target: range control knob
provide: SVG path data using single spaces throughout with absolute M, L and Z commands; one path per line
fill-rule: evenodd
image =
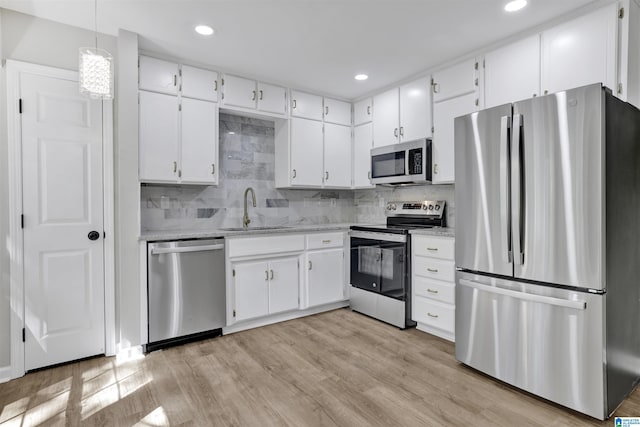
M 386 207 L 388 211 L 389 210 L 392 210 L 392 204 L 390 203 L 388 203 Z
M 440 210 L 440 205 L 438 204 L 435 205 L 435 209 L 436 211 Z
M 428 209 L 431 211 L 434 210 L 434 206 L 433 205 L 429 205 Z
M 427 210 L 428 209 L 428 205 L 427 204 L 423 204 L 422 209 Z
M 392 210 L 396 210 L 397 208 L 396 204 L 392 204 L 391 207 Z

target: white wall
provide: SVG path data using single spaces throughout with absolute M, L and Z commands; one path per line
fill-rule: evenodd
M 10 365 L 9 304 L 9 258 L 7 250 L 9 209 L 8 202 L 7 150 L 6 97 L 6 81 L 4 61 L 10 59 L 67 69 L 78 70 L 78 47 L 95 46 L 95 37 L 93 32 L 65 25 L 4 9 L 0 9 L 0 51 L 3 67 L 0 71 L 0 201 L 0 252 L 0 368 Z M 107 49 L 116 58 L 116 38 L 100 34 L 97 46 Z

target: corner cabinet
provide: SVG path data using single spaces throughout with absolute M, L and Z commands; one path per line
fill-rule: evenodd
M 421 330 L 451 341 L 455 341 L 455 280 L 454 237 L 412 235 L 412 320 L 417 321 L 417 329 Z

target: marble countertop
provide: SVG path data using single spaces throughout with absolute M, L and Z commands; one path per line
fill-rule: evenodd
M 140 235 L 139 240 L 144 241 L 178 240 L 185 239 L 209 238 L 220 237 L 233 237 L 264 234 L 287 233 L 303 233 L 321 231 L 330 231 L 337 230 L 348 231 L 350 226 L 355 224 L 347 223 L 336 223 L 333 224 L 299 225 L 287 226 L 283 226 L 283 228 L 253 229 L 250 226 L 248 230 L 233 230 L 233 231 L 221 229 L 202 230 L 158 231 L 152 231 L 144 232 Z
M 437 236 L 446 237 L 455 237 L 454 228 L 446 227 L 441 228 L 437 227 L 438 228 L 422 229 L 415 229 L 409 230 L 410 234 L 419 235 Z

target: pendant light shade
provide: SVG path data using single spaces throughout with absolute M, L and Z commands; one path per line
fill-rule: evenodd
M 114 61 L 112 56 L 104 49 L 85 47 L 79 48 L 79 76 L 80 92 L 87 95 L 92 98 L 101 99 L 112 99 L 114 91 Z

